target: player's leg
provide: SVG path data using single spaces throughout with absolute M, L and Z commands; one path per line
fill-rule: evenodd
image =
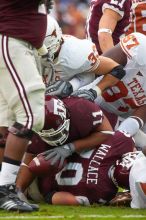
M 1 124 L 0 131 L 0 168 L 1 170 L 1 166 L 3 158 L 5 145 L 7 133 L 8 133 L 8 127 L 10 122 L 8 120 L 9 111 L 8 108 L 6 101 L 4 99 L 2 94 L 0 92 L 0 126 Z
M 131 208 L 137 209 L 146 208 L 146 193 L 145 189 L 146 183 L 146 174 L 145 170 L 146 164 L 146 158 L 142 152 L 141 152 L 138 157 L 131 169 L 130 172 L 129 182 L 130 184 L 130 188 L 132 199 L 131 204 Z
M 18 198 L 9 201 L 11 205 L 6 204 L 6 200 L 8 200 L 10 192 L 14 194 L 14 190 L 11 191 L 10 188 L 13 188 L 11 184 L 15 183 L 16 176 L 18 172 L 20 163 L 23 156 L 25 150 L 31 137 L 33 129 L 38 130 L 42 128 L 44 121 L 44 85 L 38 71 L 32 48 L 28 47 L 28 45 L 18 40 L 12 39 L 3 38 L 2 41 L 3 53 L 2 51 L 1 76 L 0 78 L 1 82 L 1 91 L 3 95 L 4 93 L 4 98 L 7 102 L 9 107 L 15 116 L 15 122 L 11 128 L 7 138 L 6 145 L 0 178 L 0 204 L 2 209 L 20 210 L 25 211 L 26 208 L 28 211 L 32 211 L 30 206 L 26 206 L 27 204 L 22 203 L 19 206 Z

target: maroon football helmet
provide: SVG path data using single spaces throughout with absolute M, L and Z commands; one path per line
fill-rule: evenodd
M 139 153 L 139 151 L 134 151 L 136 152 L 131 152 L 124 154 L 123 155 L 120 160 L 118 160 L 116 161 L 116 165 L 114 165 L 110 168 L 109 172 L 109 176 L 112 180 L 114 184 L 118 187 L 121 187 L 125 189 L 129 189 L 129 176 L 130 170 L 133 165 L 135 160 L 137 157 Z
M 70 119 L 67 118 L 67 110 L 64 104 L 61 100 L 56 97 L 51 97 L 53 96 L 46 95 L 45 100 L 45 124 L 43 130 L 39 132 L 37 132 L 42 139 L 47 143 L 52 146 L 54 146 L 63 145 L 66 140 L 67 140 L 69 133 Z

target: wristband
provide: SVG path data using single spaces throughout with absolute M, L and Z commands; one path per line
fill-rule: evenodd
M 112 33 L 111 29 L 106 28 L 102 28 L 98 30 L 98 34 L 101 33 L 108 33 L 112 35 Z
M 93 89 L 94 90 L 96 91 L 98 97 L 99 96 L 100 96 L 102 92 L 100 88 L 98 86 L 94 86 Z

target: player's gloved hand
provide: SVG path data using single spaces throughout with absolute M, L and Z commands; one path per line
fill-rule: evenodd
M 131 195 L 129 191 L 125 191 L 123 192 L 118 192 L 117 195 L 108 203 L 112 206 L 125 206 L 130 207 L 130 204 L 132 199 Z
M 95 86 L 93 89 L 85 90 L 87 89 L 79 90 L 78 90 L 72 93 L 71 95 L 74 96 L 87 99 L 88 100 L 94 102 L 94 101 L 97 97 L 97 96 L 101 94 L 101 92 L 100 88 L 96 86 L 97 88 L 96 90 Z
M 69 96 L 73 91 L 73 89 L 71 83 L 67 81 L 59 80 L 57 81 L 56 81 L 48 85 L 47 84 L 46 90 L 46 94 L 51 95 L 55 95 L 61 98 Z
M 43 152 L 42 155 L 44 156 L 45 160 L 49 160 L 51 161 L 51 165 L 54 165 L 59 163 L 59 167 L 62 167 L 65 159 L 71 155 L 75 152 L 75 146 L 71 143 L 67 144 L 66 144 L 62 146 L 54 148 L 50 150 Z

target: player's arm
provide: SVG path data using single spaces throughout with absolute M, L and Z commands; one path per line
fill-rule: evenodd
M 73 142 L 75 149 L 76 152 L 81 152 L 83 150 L 89 149 L 87 150 L 89 150 L 101 145 L 103 142 L 107 140 L 110 136 L 114 134 L 113 130 L 109 122 L 109 121 L 105 115 L 101 124 L 97 126 L 96 131 L 91 133 L 91 134 L 84 138 L 77 140 Z
M 49 195 L 48 193 L 48 198 L 46 198 L 46 202 L 50 204 L 50 203 L 54 205 L 80 205 L 76 198 L 77 197 L 72 194 L 68 192 L 55 192 L 50 198 L 51 192 Z
M 97 75 L 104 75 L 103 79 L 99 82 L 97 86 L 101 91 L 101 93 L 106 89 L 111 86 L 114 86 L 120 80 L 124 77 L 126 73 L 122 65 L 118 64 L 118 63 L 111 59 L 106 57 L 101 56 L 99 57 L 100 63 L 97 69 L 95 69 L 94 73 Z
M 113 47 L 114 45 L 113 41 L 112 34 L 117 24 L 117 22 L 121 20 L 121 15 L 115 11 L 107 8 L 108 9 L 105 9 L 99 23 L 98 38 L 101 50 L 104 52 Z
M 102 54 L 102 56 L 110 58 L 116 62 L 124 66 L 126 65 L 127 61 L 127 57 L 125 53 L 123 51 L 120 45 L 120 43 L 118 43 L 118 44 L 108 50 Z
M 35 156 L 34 154 L 29 153 L 25 153 L 23 161 L 20 167 L 19 172 L 17 176 L 16 183 L 16 187 L 22 192 L 24 192 L 27 187 L 31 184 L 35 177 L 35 175 L 29 170 L 28 165 Z
M 76 196 L 69 192 L 66 192 L 62 191 L 64 192 L 59 192 L 49 193 L 46 198 L 46 202 L 49 204 L 58 205 L 86 205 L 84 206 L 90 205 L 88 198 L 87 198 L 83 196 Z
M 91 101 L 93 101 L 107 89 L 110 87 L 115 85 L 125 76 L 126 72 L 124 69 L 124 67 L 113 60 L 107 57 L 100 56 L 99 59 L 99 65 L 95 68 L 91 74 L 93 74 L 93 73 L 98 76 L 103 75 L 104 75 L 102 79 L 94 86 L 88 91 L 89 90 L 79 90 L 74 92 L 73 95 L 74 96 L 83 97 Z
M 85 137 L 63 145 L 58 147 L 56 147 L 50 150 L 48 150 L 43 153 L 42 154 L 46 160 L 50 161 L 51 165 L 60 164 L 57 166 L 62 167 L 66 158 L 70 156 L 75 152 L 80 152 L 84 150 L 89 150 L 95 148 L 96 148 L 105 141 L 112 135 L 114 134 L 113 130 L 107 118 L 105 117 L 102 119 L 97 117 L 97 120 L 94 117 L 93 123 L 93 127 L 89 135 Z M 97 111 L 93 112 L 97 115 L 101 113 Z M 101 122 L 98 121 L 99 119 Z

